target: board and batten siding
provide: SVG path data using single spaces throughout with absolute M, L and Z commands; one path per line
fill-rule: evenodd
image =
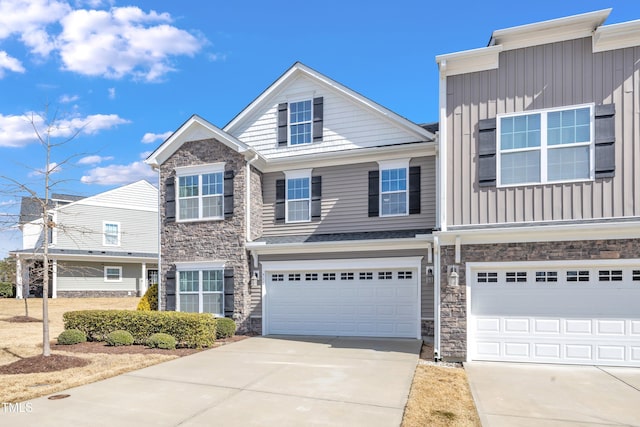
M 435 179 L 435 156 L 427 156 L 411 159 L 410 166 L 421 166 L 421 214 L 390 217 L 368 217 L 368 171 L 380 169 L 378 163 L 372 162 L 350 165 L 313 168 L 312 176 L 322 176 L 322 184 L 321 221 L 285 224 L 276 224 L 274 219 L 275 193 L 276 180 L 285 178 L 282 172 L 266 173 L 263 177 L 263 236 L 299 235 L 399 230 L 406 229 L 426 229 L 435 227 L 436 208 L 435 203 L 436 184 Z
M 498 69 L 451 76 L 447 77 L 447 207 L 448 226 L 521 222 L 592 219 L 640 216 L 640 47 L 613 50 L 593 54 L 591 38 L 579 39 L 501 52 Z M 478 187 L 477 176 L 478 120 L 492 118 L 498 114 L 574 105 L 587 103 L 602 104 L 615 103 L 615 177 L 584 182 L 531 185 L 504 188 Z
M 92 262 L 58 261 L 57 291 L 126 291 L 137 292 L 140 288 L 140 280 L 142 277 L 142 264 L 110 262 L 106 263 Z M 108 282 L 104 280 L 104 266 L 117 266 L 122 267 L 122 280 L 119 282 Z M 148 264 L 146 269 L 157 268 L 154 265 Z
M 419 137 L 401 129 L 390 121 L 356 104 L 351 100 L 304 76 L 299 76 L 271 98 L 268 108 L 259 111 L 252 117 L 247 120 L 245 127 L 234 130 L 233 135 L 259 152 L 268 159 L 306 154 L 329 152 L 376 146 L 406 143 L 420 141 Z M 323 127 L 323 139 L 319 142 L 290 147 L 277 147 L 277 128 L 278 103 L 291 102 L 314 98 L 323 97 L 324 108 Z
M 320 254 L 294 254 L 272 255 L 260 255 L 260 262 L 275 261 L 316 260 L 322 260 L 323 258 L 338 259 L 342 259 L 389 258 L 422 256 L 421 271 L 421 317 L 425 319 L 433 319 L 434 315 L 434 292 L 432 280 L 426 277 L 427 248 L 423 251 L 417 250 L 406 250 L 366 252 L 359 252 Z M 261 304 L 261 294 L 258 288 L 256 292 L 252 292 L 251 305 L 252 303 L 251 312 L 253 316 L 261 316 L 262 305 Z
M 58 249 L 72 249 L 131 252 L 158 253 L 158 221 L 157 212 L 109 207 L 74 204 L 57 211 L 54 247 Z M 103 246 L 103 221 L 120 222 L 121 246 Z

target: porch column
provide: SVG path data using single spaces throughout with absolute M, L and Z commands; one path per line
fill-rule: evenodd
M 146 263 L 142 261 L 142 278 L 140 282 L 140 296 L 144 295 L 148 287 L 147 278 L 147 274 Z
M 52 275 L 51 288 L 52 286 L 51 293 L 51 298 L 57 298 L 57 279 L 58 265 L 57 260 L 53 260 L 52 263 Z
M 20 257 L 16 257 L 16 293 L 15 298 L 18 299 L 22 299 L 23 297 L 23 266 Z

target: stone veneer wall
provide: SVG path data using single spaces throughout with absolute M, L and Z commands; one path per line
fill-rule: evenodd
M 246 237 L 245 220 L 245 201 L 246 195 L 245 186 L 246 162 L 244 156 L 214 139 L 186 142 L 161 166 L 160 175 L 161 254 L 162 264 L 161 271 L 162 283 L 166 283 L 166 275 L 176 262 L 225 260 L 225 267 L 234 267 L 234 308 L 233 318 L 236 322 L 240 333 L 249 332 L 248 322 L 250 307 L 249 285 L 250 281 L 249 259 L 245 246 Z M 190 222 L 186 223 L 166 222 L 164 184 L 169 177 L 175 176 L 175 167 L 200 165 L 225 161 L 225 170 L 235 171 L 234 184 L 234 212 L 232 218 L 221 220 Z M 166 310 L 166 289 L 162 287 L 161 308 Z M 176 212 L 179 207 L 176 200 Z
M 466 302 L 466 262 L 497 262 L 565 260 L 614 259 L 640 258 L 640 239 L 627 239 L 623 240 L 564 241 L 558 242 L 534 242 L 501 244 L 461 245 L 461 262 L 458 266 L 459 280 L 459 286 L 448 286 L 447 267 L 455 264 L 455 246 L 441 246 L 441 339 L 440 351 L 442 359 L 449 360 L 462 360 L 466 359 L 467 335 Z

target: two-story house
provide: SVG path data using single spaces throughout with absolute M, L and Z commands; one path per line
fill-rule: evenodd
M 301 63 L 296 63 L 221 130 L 197 115 L 190 118 L 145 161 L 159 171 L 161 233 L 160 258 L 160 307 L 169 310 L 206 312 L 235 318 L 240 330 L 271 334 L 373 336 L 418 338 L 433 332 L 433 306 L 432 231 L 436 223 L 436 144 L 434 134 Z
M 605 10 L 495 31 L 487 47 L 437 56 L 440 74 L 439 219 L 440 232 L 435 233 L 435 259 L 441 286 L 436 286 L 435 348 L 439 357 L 454 359 L 640 366 L 640 21 L 603 25 L 611 10 Z
M 149 284 L 157 282 L 158 236 L 158 190 L 146 181 L 139 181 L 134 183 L 89 197 L 54 195 L 46 205 L 49 224 L 49 295 L 53 297 L 117 296 L 139 296 L 145 292 Z M 20 226 L 23 236 L 23 248 L 9 253 L 17 259 L 16 298 L 23 297 L 24 284 L 29 284 L 30 293 L 38 296 L 42 295 L 43 269 L 42 259 L 44 239 L 43 232 L 43 207 L 40 199 L 22 198 Z

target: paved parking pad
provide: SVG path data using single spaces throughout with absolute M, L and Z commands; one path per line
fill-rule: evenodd
M 506 363 L 492 362 L 472 362 L 465 364 L 469 383 L 482 423 L 484 427 L 521 426 L 565 426 L 569 427 L 584 426 L 640 426 L 640 368 L 630 368 Z
M 275 337 L 254 337 L 95 383 L 67 390 L 70 397 L 61 400 L 35 399 L 29 402 L 30 412 L 0 414 L 0 424 L 16 426 L 65 426 L 82 424 L 82 419 L 93 426 L 138 426 L 143 425 L 176 426 L 222 425 L 237 426 L 288 426 L 311 425 L 336 426 L 400 426 L 422 341 L 407 339 L 342 338 L 332 337 Z

